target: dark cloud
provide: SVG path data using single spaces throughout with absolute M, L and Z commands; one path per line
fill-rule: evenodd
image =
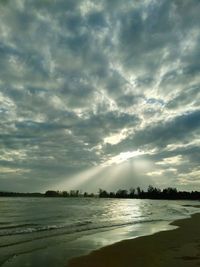
M 194 85 L 188 88 L 186 86 L 183 91 L 179 92 L 179 94 L 167 103 L 167 107 L 171 109 L 175 109 L 179 107 L 193 103 L 195 103 L 197 107 L 198 105 L 198 101 L 200 93 L 200 89 L 199 84 L 195 85 Z
M 93 145 L 94 146 L 102 142 L 104 138 L 113 133 L 117 133 L 120 130 L 126 127 L 134 127 L 139 121 L 138 117 L 135 115 L 130 115 L 125 113 L 111 112 L 105 112 L 107 113 L 99 114 L 97 115 L 93 114 L 87 119 L 83 120 L 73 128 L 73 131 L 75 135 L 80 137 L 86 142 Z
M 161 149 L 165 148 L 168 144 L 175 143 L 175 144 L 180 140 L 183 142 L 187 142 L 194 138 L 195 138 L 195 133 L 199 133 L 200 129 L 200 111 L 198 110 L 191 113 L 181 115 L 169 120 L 165 121 L 160 121 L 159 123 L 155 123 L 155 125 L 149 125 L 141 130 L 135 131 L 133 135 L 129 136 L 119 144 L 111 146 L 110 145 L 106 148 L 108 152 L 119 153 L 123 151 L 132 150 L 140 148 L 146 145 L 152 145 L 157 148 Z
M 103 28 L 107 26 L 106 19 L 104 16 L 105 15 L 101 12 L 92 12 L 92 14 L 91 12 L 87 18 L 87 24 L 91 27 L 95 29 L 95 28 L 99 29 Z
M 122 95 L 117 99 L 117 103 L 118 105 L 124 107 L 124 108 L 128 107 L 127 108 L 131 106 L 138 105 L 144 98 L 144 96 L 142 95 L 136 95 L 128 94 L 124 94 Z
M 153 143 L 152 142 L 159 144 L 160 146 L 164 146 L 169 143 L 174 142 L 175 142 L 180 139 L 184 141 L 184 139 L 191 138 L 189 135 L 196 130 L 199 130 L 200 126 L 200 112 L 198 109 L 197 111 L 179 116 L 175 117 L 175 118 L 165 122 L 162 122 L 156 125 L 148 127 L 143 131 L 139 131 L 139 132 L 135 134 L 134 139 L 137 144 Z

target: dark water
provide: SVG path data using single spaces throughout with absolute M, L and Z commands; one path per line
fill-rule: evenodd
M 9 266 L 35 266 L 49 266 L 53 267 L 60 266 L 65 266 L 68 259 L 74 256 L 86 253 L 99 247 L 113 243 L 122 239 L 145 235 L 158 231 L 167 229 L 169 222 L 180 218 L 184 218 L 197 211 L 198 209 L 183 205 L 196 203 L 191 201 L 171 201 L 137 200 L 101 199 L 91 198 L 92 199 L 73 198 L 0 198 L 0 266 L 8 267 Z

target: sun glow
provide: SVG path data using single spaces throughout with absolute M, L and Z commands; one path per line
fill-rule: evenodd
M 126 129 L 124 129 L 120 132 L 116 134 L 113 134 L 109 136 L 104 138 L 104 142 L 106 145 L 106 143 L 114 145 L 112 144 L 116 144 L 123 140 L 125 138 L 126 138 L 128 130 L 129 129 L 124 128 Z
M 152 171 L 152 165 L 150 161 L 143 158 L 144 152 L 137 150 L 135 151 L 129 151 L 121 153 L 118 155 L 111 158 L 98 166 L 94 166 L 89 169 L 80 172 L 70 177 L 66 177 L 59 185 L 57 183 L 56 188 L 59 189 L 64 188 L 64 190 L 71 190 L 75 189 L 80 190 L 92 190 L 93 192 L 98 191 L 98 188 L 103 188 L 107 189 L 111 188 L 113 190 L 118 188 L 123 185 L 125 180 L 132 184 L 141 184 L 146 183 L 145 178 L 142 180 L 144 181 L 138 180 L 138 174 L 144 173 Z M 149 181 L 149 174 L 148 179 Z
M 113 164 L 119 164 L 130 159 L 144 154 L 144 152 L 137 150 L 135 151 L 130 151 L 121 153 L 118 155 L 111 158 L 106 162 L 104 164 L 105 166 L 109 166 Z

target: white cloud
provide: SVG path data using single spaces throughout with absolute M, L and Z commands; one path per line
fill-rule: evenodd
M 184 162 L 181 155 L 177 155 L 177 156 L 165 158 L 161 161 L 154 163 L 157 165 L 162 165 L 160 166 L 165 165 L 179 165 L 184 163 Z

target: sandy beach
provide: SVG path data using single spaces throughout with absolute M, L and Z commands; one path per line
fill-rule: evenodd
M 171 224 L 179 227 L 173 230 L 160 232 L 149 236 L 141 237 L 134 239 L 125 240 L 92 252 L 88 255 L 77 258 L 71 259 L 66 267 L 134 267 L 132 266 L 141 267 L 166 267 L 170 266 L 191 267 L 200 266 L 200 214 L 195 214 L 190 218 L 175 221 Z

